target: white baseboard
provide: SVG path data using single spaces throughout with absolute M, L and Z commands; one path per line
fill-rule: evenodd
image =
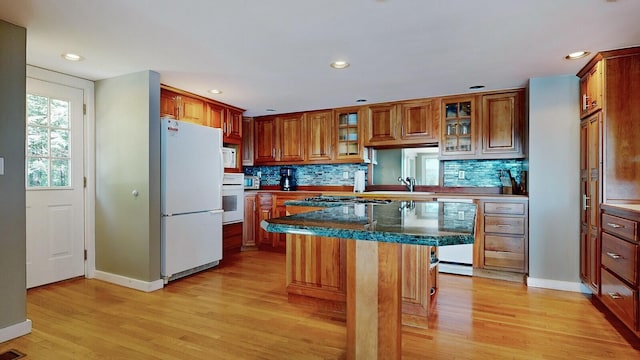
M 532 287 L 551 289 L 565 291 L 577 292 L 586 293 L 590 294 L 592 292 L 580 282 L 572 282 L 553 280 L 527 277 L 527 286 Z
M 0 343 L 31 333 L 32 329 L 32 324 L 31 320 L 27 319 L 25 321 L 20 323 L 16 324 L 0 329 Z
M 148 282 L 119 275 L 96 270 L 94 273 L 96 279 L 102 280 L 108 282 L 118 285 L 142 291 L 147 292 L 151 292 L 157 290 L 162 289 L 164 285 L 163 279 L 155 280 L 157 281 Z

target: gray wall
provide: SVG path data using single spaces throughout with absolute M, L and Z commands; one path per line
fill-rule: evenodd
M 529 79 L 529 150 L 530 242 L 530 277 L 534 278 L 565 282 L 579 283 L 579 141 L 580 121 L 578 111 L 578 77 L 571 75 Z
M 96 107 L 96 270 L 144 281 L 160 280 L 160 112 L 159 97 L 160 89 L 159 74 L 150 70 L 109 79 L 97 81 L 95 85 Z M 134 190 L 138 192 L 137 198 L 131 194 Z
M 26 229 L 25 206 L 25 125 L 26 71 L 26 29 L 0 21 L 0 48 L 3 52 L 0 56 L 0 114 L 0 157 L 4 157 L 5 174 L 0 176 L 0 329 L 26 321 Z

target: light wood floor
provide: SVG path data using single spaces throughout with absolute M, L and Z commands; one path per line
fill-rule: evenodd
M 33 322 L 33 333 L 0 345 L 0 352 L 13 348 L 27 354 L 28 359 L 344 359 L 346 331 L 344 317 L 337 315 L 287 303 L 284 284 L 285 267 L 283 254 L 256 251 L 230 255 L 220 267 L 171 283 L 163 289 L 152 293 L 145 293 L 120 287 L 96 280 L 77 279 L 28 290 L 28 316 Z M 428 330 L 403 328 L 403 359 L 640 359 L 640 344 L 618 325 L 607 322 L 607 313 L 600 310 L 583 294 L 529 288 L 513 282 L 441 274 L 441 286 L 437 306 L 437 315 Z

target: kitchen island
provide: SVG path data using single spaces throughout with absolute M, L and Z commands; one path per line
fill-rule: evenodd
M 318 202 L 291 202 L 286 205 L 312 207 L 313 211 L 263 221 L 260 226 L 267 231 L 287 234 L 287 242 L 292 241 L 300 236 L 318 238 L 320 243 L 345 242 L 346 282 L 347 354 L 349 359 L 399 359 L 401 347 L 402 305 L 402 248 L 403 244 L 416 245 L 430 253 L 431 247 L 474 243 L 476 205 L 467 203 L 422 201 L 413 201 L 372 203 L 352 202 L 346 199 L 341 203 L 329 205 Z

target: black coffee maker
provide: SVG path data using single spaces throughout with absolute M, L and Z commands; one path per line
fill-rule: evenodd
M 296 183 L 296 169 L 287 167 L 280 168 L 280 189 L 284 191 L 295 191 L 297 186 Z

